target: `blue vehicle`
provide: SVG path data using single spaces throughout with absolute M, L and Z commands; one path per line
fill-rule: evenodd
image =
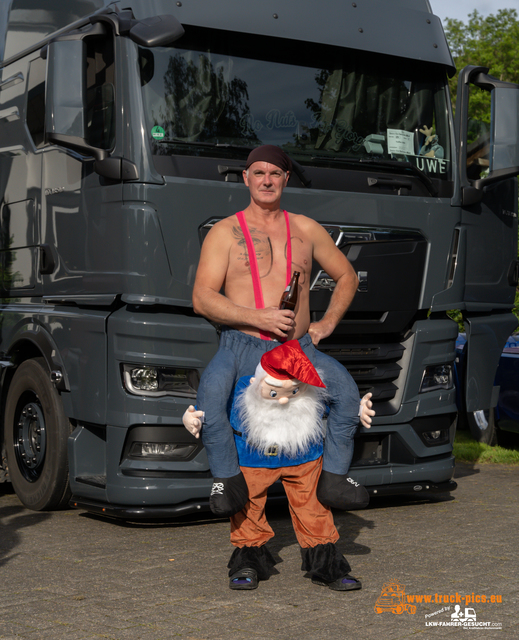
M 492 445 L 508 443 L 510 434 L 519 433 L 519 335 L 509 337 L 504 346 L 497 368 L 493 389 L 493 398 L 497 398 L 497 404 L 489 410 L 466 411 L 464 407 L 462 390 L 467 383 L 465 376 L 465 362 L 466 338 L 464 334 L 460 334 L 456 342 L 456 360 L 455 373 L 458 405 L 460 410 L 459 417 L 460 424 L 467 426 L 470 430 L 472 437 L 478 441 Z

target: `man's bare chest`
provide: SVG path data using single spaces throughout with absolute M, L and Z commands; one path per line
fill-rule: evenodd
M 229 259 L 229 271 L 228 275 L 238 277 L 251 275 L 251 260 L 257 261 L 260 278 L 272 276 L 284 277 L 288 268 L 291 272 L 296 270 L 309 275 L 311 269 L 312 255 L 312 243 L 297 227 L 292 226 L 288 243 L 286 228 L 264 229 L 251 225 L 248 230 L 250 234 L 250 245 L 247 244 L 246 238 L 241 226 L 237 224 L 232 226 L 232 241 Z M 287 264 L 291 253 L 291 265 Z M 250 246 L 254 248 L 251 256 Z

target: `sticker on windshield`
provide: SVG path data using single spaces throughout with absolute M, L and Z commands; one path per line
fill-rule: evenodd
M 154 126 L 151 131 L 151 134 L 154 139 L 160 140 L 164 138 L 165 134 L 165 132 L 163 128 L 159 126 Z
M 434 131 L 433 127 L 423 126 L 415 132 L 411 132 L 403 130 L 391 129 L 387 129 L 387 146 L 388 152 L 392 158 L 406 161 L 411 163 L 421 170 L 429 174 L 444 175 L 448 174 L 448 162 L 445 158 L 444 148 L 440 143 L 439 137 Z
M 396 155 L 415 155 L 414 142 L 414 134 L 408 131 L 392 129 L 387 129 L 387 139 L 388 153 Z

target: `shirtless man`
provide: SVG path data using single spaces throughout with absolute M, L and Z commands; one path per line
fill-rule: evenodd
M 263 354 L 286 340 L 296 339 L 312 363 L 323 376 L 330 410 L 317 497 L 322 504 L 346 509 L 341 499 L 353 451 L 353 437 L 358 426 L 359 396 L 356 384 L 342 365 L 315 349 L 320 340 L 330 336 L 352 300 L 358 285 L 358 279 L 350 263 L 321 225 L 307 217 L 285 212 L 280 208 L 281 197 L 290 177 L 291 161 L 282 150 L 269 144 L 251 151 L 242 177 L 250 192 L 250 204 L 244 211 L 218 222 L 210 231 L 203 244 L 193 292 L 194 311 L 222 325 L 219 351 L 204 372 L 198 389 L 197 408 L 206 414 L 201 434 L 214 480 L 210 506 L 216 514 L 232 516 L 245 507 L 248 499 L 247 485 L 240 469 L 232 429 L 228 419 L 229 399 L 237 381 L 243 376 L 252 375 Z M 313 259 L 337 282 L 327 312 L 319 322 L 310 323 L 309 295 L 310 277 Z M 299 297 L 295 312 L 278 308 L 281 295 L 293 270 L 300 272 Z M 330 566 L 335 563 L 336 547 L 326 542 L 320 545 L 317 534 L 312 550 L 318 562 L 322 562 L 321 552 L 330 555 Z M 256 260 L 259 285 L 253 286 Z M 254 252 L 247 249 L 247 233 Z M 235 561 L 232 571 L 239 567 Z M 313 564 L 306 558 L 306 566 Z
M 278 165 L 263 161 L 250 163 L 247 170 L 243 172 L 243 178 L 250 191 L 251 201 L 244 213 L 255 247 L 263 292 L 265 308 L 256 310 L 248 255 L 242 231 L 235 215 L 221 221 L 212 228 L 203 244 L 193 294 L 194 309 L 199 314 L 253 336 L 260 337 L 260 329 L 269 332 L 277 339 L 299 339 L 308 332 L 314 345 L 331 334 L 349 306 L 358 286 L 358 279 L 351 265 L 324 228 L 315 221 L 302 215 L 289 214 L 292 245 L 293 270 L 301 271 L 299 297 L 296 312 L 278 309 L 280 297 L 285 288 L 287 231 L 284 214 L 280 207 L 281 196 L 289 178 L 289 171 L 283 171 Z M 309 288 L 312 259 L 316 260 L 322 268 L 336 283 L 329 307 L 321 321 L 310 323 Z M 225 296 L 220 293 L 221 285 L 225 285 Z

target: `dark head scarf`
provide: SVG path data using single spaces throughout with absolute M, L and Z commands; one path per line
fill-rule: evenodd
M 255 162 L 267 162 L 276 166 L 283 170 L 285 172 L 292 172 L 292 163 L 287 154 L 278 147 L 273 145 L 264 145 L 254 149 L 248 156 L 246 164 L 246 170 Z

